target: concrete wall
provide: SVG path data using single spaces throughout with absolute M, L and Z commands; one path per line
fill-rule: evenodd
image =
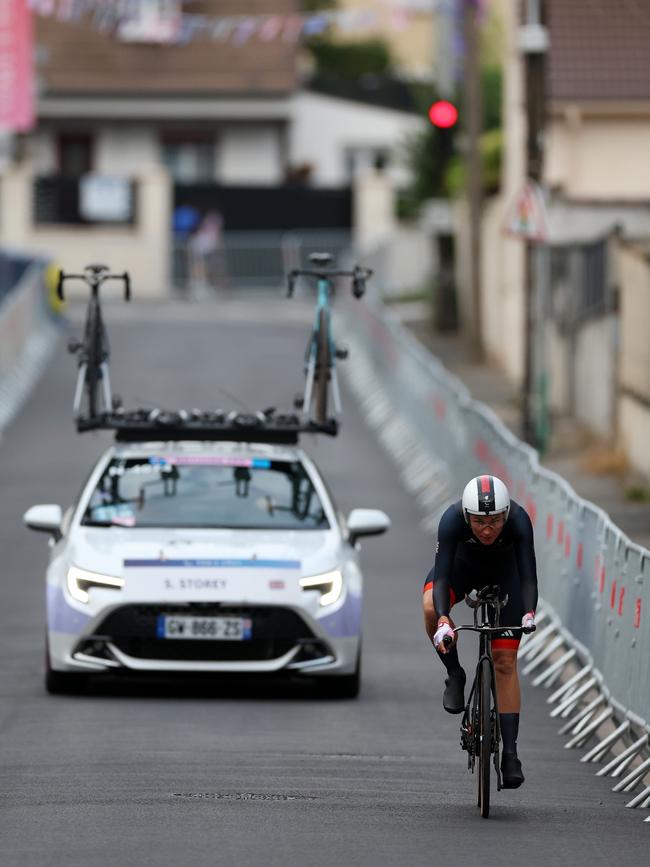
M 621 296 L 619 393 L 618 406 L 618 423 L 620 440 L 632 465 L 650 480 L 650 375 L 650 343 L 648 339 L 648 323 L 650 319 L 650 267 L 646 250 L 620 246 L 618 258 Z
M 650 199 L 650 162 L 647 157 L 650 147 L 650 116 L 626 116 L 622 106 L 615 116 L 595 116 L 578 106 L 566 106 L 561 115 L 555 114 L 548 128 L 545 175 L 549 186 L 561 188 L 567 197 L 598 199 L 600 198 L 642 200 Z
M 219 136 L 218 177 L 219 182 L 225 184 L 265 184 L 272 185 L 281 183 L 284 177 L 285 169 L 282 147 L 282 136 L 280 127 L 255 125 L 231 125 L 224 128 Z
M 617 380 L 617 347 L 618 315 L 609 315 L 586 321 L 576 335 L 576 345 L 574 375 L 575 415 L 577 419 L 591 430 L 605 438 L 610 439 L 615 435 L 615 412 Z
M 288 141 L 289 160 L 292 165 L 309 164 L 313 166 L 311 182 L 319 186 L 339 186 L 348 183 L 351 179 L 346 169 L 346 154 L 355 151 L 362 157 L 364 151 L 383 150 L 396 157 L 387 170 L 393 182 L 400 186 L 408 179 L 408 173 L 399 164 L 399 150 L 409 135 L 424 128 L 426 120 L 407 113 L 309 92 L 300 92 L 293 99 L 293 120 L 289 130 Z
M 170 289 L 169 256 L 167 252 L 171 227 L 171 188 L 167 174 L 160 168 L 150 168 L 139 176 L 137 187 L 137 222 L 134 227 L 88 226 L 34 226 L 31 206 L 34 171 L 31 163 L 25 162 L 6 173 L 0 181 L 0 238 L 3 244 L 51 259 L 66 270 L 76 270 L 93 261 L 105 262 L 115 269 L 130 271 L 135 297 L 156 297 L 168 295 Z M 74 293 L 72 283 L 69 292 Z
M 650 403 L 650 342 L 648 338 L 648 324 L 650 320 L 650 265 L 643 251 L 621 247 L 619 251 L 619 265 L 621 300 L 621 350 L 620 379 L 621 387 L 634 393 L 641 399 Z

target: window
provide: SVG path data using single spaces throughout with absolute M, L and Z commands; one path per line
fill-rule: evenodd
M 167 138 L 162 141 L 162 161 L 174 181 L 184 183 L 213 181 L 215 173 L 215 152 L 214 141 L 206 136 L 186 139 L 176 138 Z
M 170 456 L 170 457 L 114 459 L 104 472 L 86 507 L 82 523 L 87 526 L 156 527 L 180 527 L 301 530 L 326 529 L 329 524 L 318 495 L 302 464 L 297 461 Z
M 92 171 L 92 149 L 93 143 L 90 134 L 60 134 L 58 142 L 58 156 L 59 174 L 68 177 L 79 177 Z

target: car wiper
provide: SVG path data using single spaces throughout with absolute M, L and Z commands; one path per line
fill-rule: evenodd
M 118 526 L 111 521 L 101 520 L 94 520 L 91 519 L 82 521 L 82 526 L 105 527 Z

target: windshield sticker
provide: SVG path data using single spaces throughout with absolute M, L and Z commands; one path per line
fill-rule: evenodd
M 136 520 L 131 507 L 129 504 L 118 504 L 114 505 L 101 505 L 93 508 L 92 513 L 93 522 L 104 522 L 116 525 L 128 527 L 135 526 Z
M 241 458 L 225 456 L 189 456 L 169 456 L 162 458 L 150 457 L 148 460 L 151 465 L 165 465 L 188 466 L 194 465 L 201 466 L 249 467 L 251 468 L 268 469 L 272 468 L 270 459 L 254 458 Z

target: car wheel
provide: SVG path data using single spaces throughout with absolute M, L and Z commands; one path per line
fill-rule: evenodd
M 328 698 L 349 699 L 357 698 L 360 692 L 361 684 L 361 653 L 359 653 L 355 670 L 352 674 L 346 675 L 336 675 L 324 677 L 319 681 L 320 689 L 322 695 Z

